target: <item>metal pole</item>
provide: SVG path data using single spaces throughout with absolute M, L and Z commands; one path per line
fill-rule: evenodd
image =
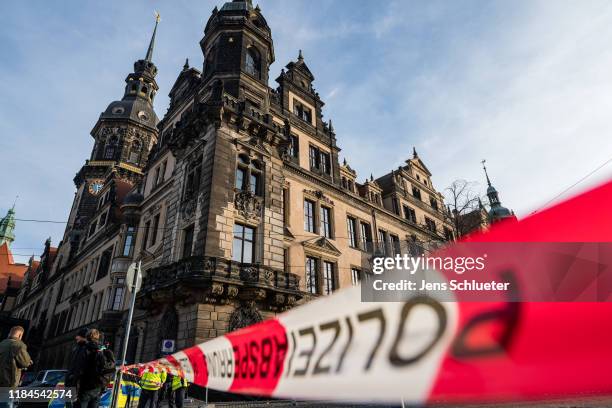
M 137 290 L 136 290 L 138 278 L 140 276 L 141 268 L 141 261 L 139 261 L 136 273 L 134 273 L 133 282 L 131 283 L 132 287 L 132 295 L 125 331 L 125 336 L 122 349 L 121 360 L 121 366 L 117 372 L 116 371 L 114 386 L 113 384 L 112 398 L 110 408 L 116 408 L 118 400 L 118 394 L 122 378 L 122 374 L 126 356 L 131 326 L 135 304 Z

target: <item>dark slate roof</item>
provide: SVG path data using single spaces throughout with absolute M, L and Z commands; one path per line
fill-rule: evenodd
M 123 100 L 111 102 L 105 111 L 100 116 L 101 119 L 130 119 L 151 128 L 155 128 L 159 120 L 152 107 L 151 103 L 141 98 L 135 97 L 137 98 L 124 98 Z

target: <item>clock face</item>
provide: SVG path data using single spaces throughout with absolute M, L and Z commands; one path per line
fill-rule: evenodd
M 104 185 L 102 180 L 92 180 L 89 184 L 89 192 L 94 195 L 98 195 L 104 186 Z

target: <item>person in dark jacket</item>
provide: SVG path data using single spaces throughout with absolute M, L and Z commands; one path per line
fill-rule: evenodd
M 95 329 L 88 329 L 86 336 L 86 341 L 78 341 L 71 360 L 71 365 L 66 376 L 66 381 L 68 386 L 76 387 L 77 393 L 77 403 L 72 406 L 77 408 L 97 408 L 100 400 L 100 396 L 104 390 L 104 386 L 101 381 L 96 362 L 97 355 L 100 351 L 100 332 Z
M 21 376 L 21 370 L 29 367 L 33 363 L 27 351 L 27 347 L 21 339 L 24 333 L 24 328 L 20 326 L 15 326 L 11 328 L 8 338 L 0 342 L 0 387 L 9 387 L 13 388 L 18 386 Z

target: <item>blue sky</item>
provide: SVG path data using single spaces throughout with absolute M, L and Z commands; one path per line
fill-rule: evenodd
M 488 1 L 260 0 L 260 6 L 272 29 L 276 54 L 270 77 L 275 79 L 281 68 L 301 50 L 316 79 L 314 84 L 326 104 L 323 114 L 333 120 L 342 154 L 358 172 L 360 182 L 372 172 L 376 177 L 398 166 L 411 155 L 413 145 L 433 173 L 435 185 L 440 191 L 459 178 L 480 182 L 478 189 L 485 190 L 480 162 L 484 157 L 503 202 L 521 216 L 528 215 L 612 156 L 612 3 L 605 1 Z M 144 56 L 153 24 L 153 9 L 162 14 L 154 57 L 159 70 L 157 80 L 161 88 L 154 106 L 160 118 L 166 111 L 169 91 L 187 56 L 193 66 L 200 67 L 203 60 L 199 45 L 205 23 L 217 1 L 204 0 L 146 1 L 79 1 L 15 0 L 1 2 L 0 42 L 2 57 L 0 68 L 0 213 L 4 214 L 19 194 L 16 208 L 18 219 L 66 220 L 75 190 L 72 179 L 94 146 L 89 132 L 108 103 L 121 97 L 124 81 L 135 60 Z M 18 222 L 13 251 L 23 263 L 31 253 L 39 254 L 46 236 L 59 243 L 64 225 Z M 611 177 L 611 164 L 565 195 L 573 194 Z

